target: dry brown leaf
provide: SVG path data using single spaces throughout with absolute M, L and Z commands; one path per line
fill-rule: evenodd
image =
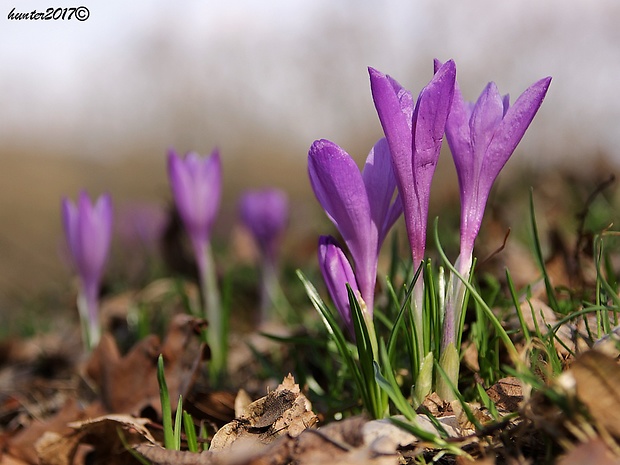
M 620 438 L 620 388 L 620 367 L 614 359 L 596 350 L 591 350 L 580 355 L 570 367 L 568 371 L 563 374 L 564 382 L 572 376 L 577 397 L 588 409 L 594 421 L 601 425 L 615 437 Z
M 218 425 L 223 425 L 233 420 L 236 417 L 234 408 L 235 394 L 227 391 L 213 391 L 193 389 L 184 399 L 184 406 L 193 417 L 204 419 Z
M 367 447 L 376 454 L 387 455 L 392 455 L 396 454 L 399 448 L 411 446 L 420 442 L 416 436 L 395 425 L 387 419 L 369 421 L 362 426 L 363 440 Z M 455 415 L 446 415 L 437 419 L 449 436 L 454 438 L 460 436 L 461 432 Z M 426 415 L 421 414 L 416 417 L 414 423 L 420 428 L 430 433 L 440 435 L 439 431 Z M 407 423 L 406 417 L 398 415 L 395 418 Z
M 280 385 L 266 396 L 248 405 L 240 417 L 225 425 L 217 432 L 212 441 L 210 451 L 217 451 L 228 450 L 234 446 L 238 450 L 250 448 L 271 443 L 277 438 L 286 434 L 296 437 L 305 429 L 314 425 L 319 421 L 312 411 L 310 402 L 300 391 L 292 376 L 288 375 Z
M 360 416 L 332 423 L 318 430 L 308 428 L 295 438 L 287 434 L 267 445 L 252 447 L 242 452 L 228 449 L 217 452 L 210 451 L 199 454 L 187 452 L 167 451 L 158 446 L 142 444 L 134 449 L 156 465 L 286 465 L 293 463 L 300 465 L 315 465 L 336 463 L 346 465 L 395 465 L 399 463 L 399 455 L 395 449 L 385 452 L 374 449 L 364 442 L 363 428 L 368 421 Z
M 88 444 L 93 446 L 88 462 L 93 465 L 104 464 L 112 462 L 119 465 L 136 463 L 127 450 L 120 435 L 122 434 L 125 442 L 130 446 L 145 442 L 154 444 L 155 440 L 145 426 L 150 420 L 136 418 L 126 415 L 109 415 L 81 422 L 75 422 L 67 425 L 73 429 L 70 433 L 62 435 L 57 433 L 48 432 L 34 445 L 41 465 L 72 465 L 79 444 Z
M 207 453 L 196 453 L 184 451 L 178 451 L 165 449 L 158 445 L 152 444 L 140 444 L 135 447 L 135 451 L 151 462 L 154 465 L 210 465 L 215 464 L 213 454 Z
M 501 379 L 486 391 L 490 399 L 492 400 L 499 412 L 514 412 L 518 411 L 519 406 L 523 399 L 523 391 L 521 381 L 515 377 L 507 377 Z
M 69 434 L 73 431 L 67 424 L 72 421 L 82 419 L 94 414 L 100 414 L 101 412 L 96 405 L 92 405 L 85 409 L 80 408 L 76 400 L 70 398 L 58 412 L 53 416 L 44 421 L 36 421 L 13 437 L 9 439 L 7 449 L 10 454 L 29 463 L 38 463 L 38 457 L 32 445 L 47 432 L 53 433 L 61 435 Z
M 0 465 L 29 465 L 29 463 L 20 459 L 15 458 L 7 454 L 4 454 L 0 455 Z
M 395 450 L 387 452 L 373 449 L 370 444 L 364 442 L 364 426 L 367 422 L 364 418 L 356 417 L 344 421 L 331 423 L 318 430 L 308 430 L 299 437 L 295 450 L 295 463 L 302 465 L 319 465 L 329 463 L 337 463 L 343 465 L 395 465 L 399 463 L 399 455 Z
M 596 438 L 580 444 L 564 456 L 558 461 L 557 465 L 620 465 L 620 459 L 614 455 L 600 438 Z
M 104 334 L 87 365 L 86 372 L 99 388 L 102 401 L 109 412 L 139 415 L 146 406 L 152 407 L 160 415 L 159 388 L 157 380 L 157 359 L 160 353 L 164 356 L 165 374 L 173 410 L 180 395 L 186 396 L 194 381 L 197 370 L 202 359 L 204 346 L 199 342 L 198 334 L 204 322 L 187 315 L 179 314 L 173 318 L 164 342 L 160 344 L 158 336 L 152 335 L 147 337 L 134 346 L 126 356 L 122 357 L 114 340 L 109 334 Z

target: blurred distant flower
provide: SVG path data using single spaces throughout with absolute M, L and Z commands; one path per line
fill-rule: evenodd
M 487 85 L 475 103 L 465 102 L 457 84 L 446 128 L 446 136 L 456 167 L 460 189 L 461 206 L 460 251 L 457 267 L 460 274 L 467 280 L 472 263 L 474 243 L 479 232 L 490 191 L 497 176 L 514 151 L 541 105 L 552 79 L 548 77 L 538 81 L 525 90 L 512 106 L 509 105 L 509 95 L 501 96 L 494 82 Z M 448 341 L 452 341 L 456 329 L 455 322 L 451 320 L 451 315 L 458 320 L 462 304 L 464 290 L 459 279 L 452 282 L 454 289 L 449 292 L 449 305 L 455 305 L 454 311 L 448 311 L 445 330 L 449 333 Z M 436 61 L 434 65 L 438 68 L 442 65 Z
M 198 266 L 201 286 L 205 307 L 204 314 L 208 321 L 207 334 L 212 356 L 210 366 L 212 381 L 219 382 L 226 368 L 227 337 L 225 329 L 227 324 L 223 319 L 217 282 L 217 277 L 212 255 L 210 243 L 211 230 L 219 209 L 222 189 L 222 169 L 219 153 L 216 148 L 209 157 L 202 157 L 193 151 L 181 158 L 172 148 L 168 154 L 168 175 L 176 207 L 191 241 Z
M 346 284 L 349 284 L 355 294 L 359 296 L 360 292 L 358 288 L 356 278 L 351 266 L 344 253 L 334 238 L 330 236 L 320 236 L 318 252 L 319 266 L 329 293 L 339 313 L 341 318 L 351 337 L 354 337 L 354 332 L 351 312 Z
M 289 206 L 286 194 L 280 190 L 276 189 L 265 189 L 263 190 L 246 192 L 240 200 L 240 215 L 243 222 L 252 234 L 262 254 L 272 261 L 276 260 L 278 253 L 278 244 L 282 233 L 286 227 L 288 222 Z
M 415 268 L 424 260 L 426 240 L 426 231 L 431 181 L 437 164 L 448 114 L 453 95 L 456 72 L 454 62 L 449 61 L 437 72 L 429 83 L 421 92 L 414 107 L 411 93 L 403 88 L 396 80 L 369 67 L 372 94 L 376 109 L 384 131 L 391 154 L 400 196 L 402 200 L 406 226 Z
M 392 201 L 396 187 L 389 149 L 385 139 L 381 139 L 375 144 L 368 157 L 361 173 L 353 159 L 337 145 L 327 140 L 317 140 L 311 146 L 308 158 L 308 167 L 311 184 L 318 200 L 332 222 L 336 225 L 352 257 L 355 267 L 355 274 L 361 296 L 371 316 L 373 309 L 378 257 L 381 246 L 389 230 L 402 212 L 402 205 L 398 196 Z
M 171 149 L 168 155 L 168 171 L 170 183 L 176 207 L 190 238 L 199 268 L 203 272 L 206 265 L 205 260 L 206 250 L 209 244 L 211 231 L 220 206 L 222 186 L 222 171 L 219 153 L 216 148 L 209 157 L 202 157 L 194 152 L 190 152 L 183 158 Z
M 78 305 L 86 347 L 91 348 L 96 346 L 100 338 L 99 307 L 98 297 L 102 275 L 109 253 L 112 230 L 112 205 L 110 196 L 106 194 L 102 195 L 93 206 L 87 194 L 84 190 L 80 193 L 77 205 L 67 198 L 62 199 L 61 211 L 64 229 L 72 261 L 80 279 L 80 290 L 78 298 Z
M 124 254 L 124 260 L 122 272 L 124 277 L 137 284 L 149 279 L 157 268 L 158 260 L 161 256 L 165 233 L 169 223 L 168 212 L 160 204 L 136 201 L 115 208 L 115 233 L 119 240 L 119 245 Z
M 168 216 L 166 210 L 159 205 L 145 202 L 143 203 L 132 203 L 123 207 L 117 214 L 118 218 L 116 231 L 120 239 L 129 247 L 142 247 L 149 250 L 157 248 L 164 233 L 168 222 Z
M 269 310 L 275 306 L 279 289 L 277 274 L 277 260 L 281 236 L 288 223 L 289 209 L 288 200 L 286 194 L 280 190 L 274 188 L 247 192 L 241 198 L 239 207 L 241 219 L 252 235 L 260 251 L 262 260 L 261 281 L 261 311 L 258 319 L 260 323 L 266 323 Z

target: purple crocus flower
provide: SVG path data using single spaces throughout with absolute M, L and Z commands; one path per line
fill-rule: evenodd
M 269 312 L 274 306 L 278 300 L 279 286 L 277 276 L 277 261 L 279 241 L 288 221 L 289 206 L 286 194 L 280 190 L 271 188 L 258 191 L 251 191 L 244 194 L 240 201 L 240 215 L 243 222 L 251 233 L 260 251 L 261 257 L 261 298 L 260 313 L 258 318 L 259 324 L 266 323 L 269 318 Z
M 361 295 L 370 315 L 372 315 L 376 280 L 378 255 L 382 244 L 389 230 L 403 210 L 399 197 L 392 201 L 396 187 L 396 182 L 392 168 L 389 149 L 385 139 L 381 139 L 375 145 L 368 156 L 364 168 L 361 174 L 353 158 L 337 145 L 327 140 L 318 140 L 313 143 L 309 151 L 308 162 L 309 177 L 315 194 L 331 221 L 335 224 L 351 254 L 355 267 L 355 274 Z
M 431 182 L 437 163 L 441 147 L 445 126 L 453 96 L 456 71 L 454 61 L 449 61 L 435 73 L 433 78 L 420 94 L 414 107 L 411 93 L 403 88 L 395 79 L 369 67 L 371 87 L 374 103 L 389 146 L 399 191 L 402 200 L 407 231 L 414 263 L 416 267 L 424 260 L 426 237 L 426 230 Z
M 209 157 L 202 157 L 194 152 L 190 152 L 182 159 L 174 150 L 170 149 L 168 155 L 168 171 L 170 183 L 176 207 L 189 235 L 201 273 L 206 268 L 205 257 L 210 238 L 212 227 L 219 209 L 222 189 L 222 171 L 219 153 L 216 148 Z
M 474 242 L 479 232 L 490 191 L 496 178 L 514 151 L 541 105 L 552 79 L 548 77 L 538 81 L 532 85 L 510 107 L 508 95 L 501 96 L 494 82 L 487 85 L 475 103 L 465 102 L 456 82 L 455 92 L 446 126 L 446 136 L 456 167 L 460 190 L 461 208 L 460 243 L 460 253 L 457 263 L 457 269 L 464 279 L 468 280 L 473 258 Z M 460 280 L 452 280 L 447 296 L 443 346 L 446 347 L 455 340 L 464 298 L 464 287 Z M 434 68 L 441 70 L 441 64 L 436 59 Z
M 330 236 L 320 236 L 319 241 L 318 255 L 319 265 L 321 271 L 329 293 L 350 336 L 354 338 L 354 331 L 351 311 L 346 284 L 349 284 L 355 294 L 359 296 L 360 292 L 358 288 L 356 278 L 351 266 L 344 253 L 334 238 Z
M 207 336 L 211 352 L 210 375 L 214 383 L 220 382 L 226 370 L 227 336 L 225 329 L 227 323 L 223 321 L 215 267 L 211 251 L 210 240 L 211 230 L 219 209 L 222 187 L 222 169 L 219 154 L 216 148 L 209 157 L 200 157 L 196 152 L 190 152 L 182 159 L 173 149 L 168 152 L 168 169 L 169 179 L 176 207 L 189 236 L 193 247 L 198 266 L 204 306 L 203 314 L 208 319 Z
M 78 299 L 78 306 L 87 347 L 91 348 L 99 342 L 100 330 L 98 310 L 99 306 L 98 297 L 102 275 L 109 253 L 112 231 L 112 204 L 109 194 L 102 195 L 93 206 L 86 192 L 82 191 L 79 196 L 77 205 L 67 198 L 63 198 L 61 206 L 62 219 L 70 255 L 80 280 L 80 291 Z
M 288 222 L 288 200 L 286 194 L 280 190 L 276 189 L 263 189 L 265 190 L 246 192 L 240 200 L 240 215 L 243 222 L 252 234 L 261 252 L 266 258 L 272 262 L 276 261 L 277 255 L 278 241 Z
M 461 207 L 461 260 L 464 267 L 459 271 L 469 271 L 474 243 L 480 228 L 487 200 L 494 181 L 522 138 L 542 103 L 552 79 L 548 77 L 538 81 L 532 85 L 510 107 L 508 95 L 501 96 L 494 82 L 487 85 L 475 103 L 465 102 L 457 83 L 446 127 L 446 136 L 456 167 L 460 189 Z M 440 70 L 441 64 L 436 60 L 435 67 Z

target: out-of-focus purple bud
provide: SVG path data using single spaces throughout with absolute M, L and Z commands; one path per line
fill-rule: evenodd
M 288 224 L 289 209 L 288 200 L 286 194 L 280 190 L 271 188 L 257 191 L 248 191 L 241 197 L 239 208 L 242 221 L 252 234 L 262 254 L 272 262 L 276 260 L 278 251 L 278 243 L 282 233 Z
M 109 253 L 112 229 L 112 208 L 111 199 L 108 194 L 102 195 L 93 206 L 87 194 L 84 190 L 80 193 L 77 205 L 67 198 L 62 199 L 62 220 L 72 261 L 81 279 L 87 287 L 98 287 Z
M 86 344 L 92 347 L 98 342 L 100 333 L 98 309 L 98 295 L 103 271 L 109 255 L 112 231 L 112 205 L 110 196 L 104 193 L 93 205 L 86 192 L 81 191 L 77 204 L 66 198 L 62 200 L 61 210 L 64 229 L 71 258 L 81 282 L 81 298 L 86 308 L 80 308 L 83 323 L 88 325 L 88 340 Z
M 198 264 L 201 269 L 205 267 L 204 260 L 205 250 L 210 239 L 211 230 L 219 209 L 222 189 L 222 171 L 219 153 L 216 148 L 209 157 L 202 157 L 194 152 L 189 152 L 183 159 L 172 148 L 168 154 L 168 175 L 176 207 L 192 242 Z

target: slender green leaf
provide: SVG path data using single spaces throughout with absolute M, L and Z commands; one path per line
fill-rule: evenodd
M 525 339 L 527 344 L 529 344 L 531 340 L 531 335 L 524 318 L 520 303 L 516 292 L 512 278 L 508 269 L 505 270 L 507 282 L 512 300 L 518 317 L 522 333 Z
M 560 308 L 556 296 L 555 292 L 546 269 L 545 262 L 543 256 L 535 214 L 533 195 L 533 189 L 532 189 L 529 196 L 530 204 L 530 220 L 532 229 L 536 260 L 543 275 L 543 279 L 547 293 L 549 305 L 555 312 L 560 312 Z
M 181 450 L 181 441 L 182 419 L 182 405 L 183 403 L 182 396 L 179 396 L 176 412 L 174 426 L 174 432 L 173 436 L 174 440 L 174 450 Z
M 162 422 L 164 437 L 164 448 L 174 450 L 175 443 L 174 440 L 174 432 L 172 422 L 172 414 L 169 393 L 165 378 L 163 355 L 160 354 L 158 358 L 158 364 L 157 375 L 159 386 L 162 417 Z
M 199 452 L 196 431 L 194 423 L 192 418 L 190 414 L 183 410 L 183 424 L 189 452 Z

